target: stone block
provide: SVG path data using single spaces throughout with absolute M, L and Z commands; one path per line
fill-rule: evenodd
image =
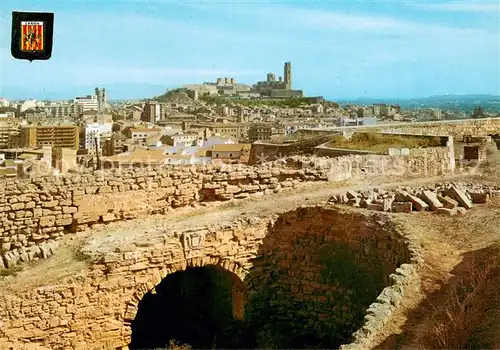
M 130 271 L 138 271 L 147 269 L 148 267 L 149 266 L 144 263 L 137 263 L 129 267 Z
M 436 210 L 436 214 L 441 214 L 451 216 L 453 216 L 457 214 L 457 212 L 456 208 L 454 209 L 450 209 L 442 207 L 443 208 L 439 208 Z
M 454 186 L 452 186 L 447 191 L 449 196 L 454 199 L 463 207 L 467 209 L 471 209 L 472 207 L 472 202 L 469 200 L 464 192 Z
M 392 212 L 401 213 L 411 213 L 413 209 L 413 205 L 412 202 L 393 202 L 392 205 Z
M 42 208 L 53 208 L 57 206 L 58 205 L 58 201 L 56 200 L 51 200 L 53 201 L 43 202 L 42 203 Z
M 358 197 L 359 198 L 352 198 L 348 200 L 347 204 L 352 206 L 355 207 L 360 207 L 360 204 L 362 199 Z
M 241 192 L 241 188 L 237 186 L 229 185 L 228 185 L 225 190 L 225 193 L 228 194 L 233 194 Z
M 160 179 L 160 187 L 169 187 L 173 185 L 173 180 L 170 178 L 162 178 L 164 179 Z
M 79 210 L 78 209 L 77 207 L 64 207 L 63 206 L 62 211 L 65 214 L 75 213 Z
M 384 206 L 383 204 L 367 203 L 366 208 L 366 209 L 371 210 L 382 211 L 384 210 Z
M 428 207 L 428 205 L 422 200 L 415 196 L 408 194 L 407 198 L 413 205 L 416 211 L 423 211 L 427 209 Z
M 486 193 L 478 192 L 469 192 L 470 198 L 471 196 L 472 203 L 477 204 L 483 204 L 488 203 L 489 197 L 490 196 Z
M 333 203 L 337 203 L 338 201 L 337 197 L 336 195 L 332 195 L 328 200 L 328 202 Z
M 3 251 L 9 251 L 11 248 L 11 243 L 5 242 L 0 245 L 0 249 Z
M 440 202 L 443 203 L 444 208 L 453 209 L 459 205 L 459 203 L 453 199 L 448 196 L 442 196 L 438 195 L 437 197 Z
M 347 199 L 352 199 L 358 197 L 359 195 L 360 194 L 354 191 L 348 191 L 347 190 L 346 195 L 349 198 Z
M 25 208 L 25 203 L 21 202 L 19 203 L 17 203 L 11 204 L 11 210 L 15 211 L 17 210 L 21 210 Z
M 95 194 L 97 192 L 98 188 L 97 186 L 87 186 L 85 189 L 86 194 Z
M 461 215 L 465 215 L 465 214 L 467 211 L 468 210 L 463 207 L 456 207 L 457 214 Z
M 261 179 L 267 179 L 272 177 L 272 174 L 270 172 L 266 171 L 257 171 L 258 177 Z
M 80 190 L 73 190 L 73 194 L 72 192 L 73 199 L 78 198 L 79 198 L 85 194 L 84 191 Z
M 260 190 L 260 186 L 258 185 L 241 185 L 241 187 L 242 191 L 247 192 L 255 192 Z
M 16 251 L 5 252 L 4 257 L 5 267 L 10 268 L 18 264 L 20 257 L 19 253 Z
M 68 218 L 64 218 L 66 219 L 60 219 L 55 221 L 55 225 L 58 226 L 67 226 L 72 224 L 73 220 L 74 219 Z
M 397 190 L 395 196 L 395 201 L 398 202 L 406 202 L 408 201 L 408 197 L 409 193 L 407 191 L 401 190 Z
M 108 214 L 101 215 L 100 220 L 103 222 L 109 222 L 117 220 L 115 214 L 111 213 L 106 213 Z
M 429 206 L 430 210 L 434 211 L 438 209 L 443 207 L 443 205 L 438 199 L 436 193 L 426 190 L 425 190 L 421 193 L 421 197 Z
M 204 183 L 202 187 L 204 189 L 216 189 L 220 188 L 221 185 L 218 183 Z
M 111 193 L 112 191 L 112 187 L 108 186 L 100 186 L 97 193 L 101 194 L 104 193 Z
M 227 200 L 233 199 L 233 194 L 229 193 L 226 193 L 219 195 L 220 200 L 224 201 Z
M 41 227 L 49 227 L 54 225 L 56 220 L 55 216 L 51 215 L 47 216 L 44 216 L 40 218 L 39 225 Z

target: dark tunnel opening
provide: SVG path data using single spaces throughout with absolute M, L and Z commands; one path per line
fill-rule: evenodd
M 237 283 L 242 283 L 235 275 L 228 271 L 215 266 L 193 267 L 168 275 L 155 289 L 155 293 L 151 291 L 146 294 L 140 302 L 137 314 L 132 324 L 132 336 L 129 349 L 146 349 L 171 348 L 173 344 L 180 344 L 194 348 L 243 348 L 249 342 L 244 339 L 243 320 L 236 319 L 233 315 L 233 293 Z

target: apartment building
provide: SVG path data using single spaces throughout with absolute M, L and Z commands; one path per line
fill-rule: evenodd
M 73 103 L 59 103 L 61 104 L 56 104 L 51 106 L 47 108 L 50 115 L 55 118 L 59 118 L 63 117 L 70 116 L 76 117 L 83 113 L 85 107 L 81 104 Z
M 180 134 L 166 135 L 162 136 L 160 140 L 164 144 L 172 146 L 177 147 L 177 146 L 188 147 L 196 145 L 200 135 L 192 133 L 188 134 L 184 133 L 185 134 L 181 133 Z
M 21 128 L 20 141 L 20 147 L 27 148 L 50 146 L 68 148 L 78 150 L 79 148 L 79 127 L 74 125 L 46 125 L 42 126 L 27 126 Z
M 144 140 L 152 136 L 155 136 L 159 134 L 161 130 L 157 128 L 129 128 L 126 132 L 126 136 L 134 141 L 139 140 Z
M 249 127 L 248 134 L 248 138 L 251 143 L 252 143 L 259 140 L 269 140 L 271 137 L 273 131 L 272 130 L 272 126 L 267 124 L 253 124 Z
M 141 116 L 141 120 L 146 122 L 155 123 L 159 121 L 164 118 L 165 114 L 165 106 L 162 104 L 158 102 L 154 101 L 148 101 L 145 105 L 142 112 Z
M 90 153 L 95 153 L 96 149 L 96 138 L 97 140 L 97 149 L 100 150 L 102 149 L 102 138 L 107 136 L 111 136 L 112 130 L 112 123 L 91 123 L 86 125 L 83 129 L 82 142 L 81 148 L 86 150 Z
M 19 120 L 6 118 L 0 121 L 0 149 L 5 148 L 12 148 L 13 139 L 15 135 L 19 134 Z
M 124 152 L 124 148 L 125 144 L 128 139 L 127 137 L 123 135 L 118 133 L 114 133 L 110 138 L 106 138 L 103 142 L 103 144 L 102 151 L 104 156 L 112 156 Z
M 97 96 L 95 95 L 88 95 L 86 96 L 80 97 L 76 97 L 73 102 L 74 103 L 78 105 L 80 105 L 83 110 L 84 111 L 93 110 L 97 111 L 99 106 L 99 102 Z
M 249 127 L 248 124 L 238 123 L 228 123 L 206 124 L 202 124 L 192 123 L 189 128 L 196 129 L 208 129 L 211 135 L 229 136 L 238 139 L 238 140 L 243 139 L 247 139 Z
M 233 163 L 240 163 L 247 164 L 249 160 L 250 152 L 251 148 L 251 144 L 215 144 L 209 149 L 208 154 L 212 159 L 212 162 Z

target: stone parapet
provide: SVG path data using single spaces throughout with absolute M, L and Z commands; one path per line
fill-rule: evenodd
M 306 183 L 349 180 L 391 175 L 398 176 L 439 175 L 451 171 L 447 147 L 411 150 L 408 156 L 356 155 L 334 158 L 308 157 L 295 156 L 257 166 L 235 165 L 183 166 L 152 169 L 106 170 L 85 174 L 69 174 L 61 176 L 44 177 L 27 180 L 7 180 L 0 183 L 0 256 L 0 267 L 10 267 L 21 261 L 35 261 L 52 253 L 43 253 L 42 243 L 53 243 L 69 233 L 87 229 L 93 225 L 136 218 L 140 215 L 164 213 L 173 208 L 194 205 L 198 203 L 241 199 L 278 192 L 285 188 L 296 188 Z

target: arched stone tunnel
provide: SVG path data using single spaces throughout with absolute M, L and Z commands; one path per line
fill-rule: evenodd
M 414 250 L 409 249 L 411 243 L 384 213 L 368 213 L 326 205 L 300 208 L 265 220 L 239 222 L 231 226 L 220 226 L 158 235 L 157 242 L 150 237 L 147 245 L 131 250 L 107 252 L 89 265 L 87 270 L 56 285 L 38 288 L 33 292 L 0 297 L 0 342 L 33 342 L 52 348 L 70 347 L 79 349 L 156 348 L 167 347 L 173 342 L 196 348 L 336 348 L 353 340 L 352 334 L 365 324 L 367 309 L 373 319 L 373 302 L 397 304 L 397 288 L 384 293 L 406 276 L 406 272 L 398 275 L 398 266 L 413 264 Z M 383 304 L 382 313 L 388 314 Z
M 249 269 L 244 269 L 233 261 L 194 258 L 188 261 L 182 270 L 173 271 L 147 292 L 143 288 L 137 297 L 136 314 L 131 317 L 131 349 L 158 348 L 174 343 L 186 344 L 194 348 L 334 348 L 351 341 L 354 332 L 363 325 L 366 310 L 389 283 L 389 275 L 401 264 L 409 262 L 410 254 L 404 242 L 396 233 L 390 222 L 374 222 L 357 213 L 346 213 L 318 208 L 303 208 L 280 216 L 267 227 L 267 234 L 254 257 L 250 260 Z
M 248 342 L 241 338 L 243 334 L 244 302 L 244 285 L 240 278 L 234 274 L 216 265 L 209 265 L 201 267 L 191 267 L 183 271 L 179 271 L 167 276 L 151 291 L 145 294 L 139 304 L 137 315 L 131 325 L 132 329 L 131 349 L 146 349 L 166 347 L 173 343 L 189 344 L 195 348 L 239 348 Z

